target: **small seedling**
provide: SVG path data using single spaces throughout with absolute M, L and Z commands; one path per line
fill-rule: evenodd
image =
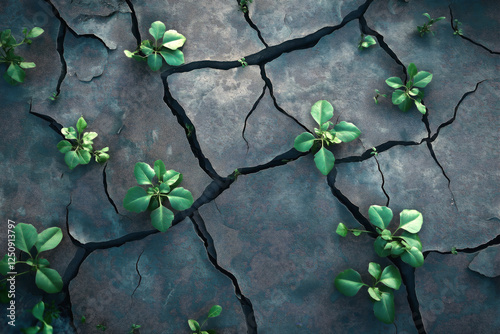
M 438 22 L 438 21 L 446 19 L 444 18 L 446 17 L 441 17 L 434 19 L 432 19 L 428 13 L 424 13 L 423 15 L 428 18 L 428 22 L 426 23 L 422 26 L 417 26 L 417 29 L 420 34 L 421 37 L 423 37 L 425 33 L 432 33 L 433 36 L 434 34 L 434 32 L 430 29 L 434 23 Z
M 132 324 L 129 332 L 128 333 L 130 334 L 134 334 L 136 329 L 142 328 L 141 327 L 141 325 Z
M 12 35 L 10 29 L 0 31 L 0 64 L 3 63 L 9 64 L 7 70 L 3 76 L 6 82 L 12 85 L 15 85 L 24 82 L 26 74 L 24 69 L 36 68 L 35 62 L 24 62 L 24 58 L 17 55 L 14 53 L 15 48 L 23 44 L 31 45 L 32 41 L 31 39 L 39 36 L 45 31 L 39 27 L 35 27 L 28 31 L 27 27 L 23 29 L 24 38 L 19 44 Z
M 105 325 L 99 324 L 95 326 L 97 327 L 96 328 L 102 331 L 106 331 L 107 329 L 107 327 Z
M 385 81 L 389 87 L 396 89 L 392 94 L 392 102 L 394 105 L 398 105 L 399 109 L 405 112 L 407 111 L 415 104 L 417 108 L 422 114 L 426 114 L 426 107 L 421 102 L 424 95 L 423 91 L 422 91 L 417 88 L 425 88 L 431 81 L 433 76 L 431 73 L 424 71 L 417 72 L 417 66 L 413 63 L 409 63 L 408 70 L 409 79 L 405 85 L 399 77 L 390 77 Z
M 457 247 L 452 247 L 451 252 L 453 255 L 457 255 L 458 253 L 457 249 L 455 248 Z
M 153 227 L 164 233 L 171 225 L 174 218 L 173 212 L 169 209 L 163 206 L 162 203 L 167 197 L 172 208 L 181 211 L 190 208 L 194 201 L 191 192 L 182 187 L 178 187 L 183 178 L 182 174 L 172 170 L 167 171 L 165 165 L 161 160 L 157 160 L 154 164 L 154 169 L 150 167 L 147 163 L 141 162 L 136 163 L 134 170 L 135 177 L 139 185 L 150 185 L 147 191 L 143 188 L 138 186 L 129 189 L 123 201 L 123 205 L 127 210 L 138 213 L 146 210 L 151 211 L 151 220 Z M 155 185 L 153 181 L 156 175 L 157 185 Z
M 89 163 L 93 154 L 95 158 L 95 161 L 101 164 L 105 163 L 109 158 L 108 147 L 98 150 L 93 150 L 93 140 L 99 135 L 95 132 L 83 132 L 87 127 L 87 123 L 82 116 L 80 117 L 76 125 L 76 131 L 74 127 L 62 128 L 61 132 L 67 140 L 63 140 L 58 143 L 57 147 L 60 152 L 65 154 L 64 160 L 70 169 L 73 169 L 80 164 L 84 165 Z
M 325 176 L 333 169 L 335 160 L 334 154 L 324 147 L 333 144 L 338 144 L 342 142 L 350 142 L 356 139 L 362 132 L 352 123 L 343 121 L 335 125 L 333 129 L 329 129 L 333 124 L 330 120 L 333 116 L 333 107 L 327 100 L 321 100 L 312 105 L 311 114 L 315 121 L 319 124 L 320 128 L 314 128 L 317 137 L 307 131 L 296 137 L 294 143 L 294 147 L 297 151 L 306 152 L 310 150 L 317 151 L 314 156 L 315 163 L 319 171 Z M 322 147 L 317 150 L 319 141 Z
M 454 33 L 452 34 L 457 35 L 463 36 L 463 31 L 459 26 L 463 24 L 457 19 L 454 19 L 453 27 Z
M 202 330 L 203 325 L 206 323 L 209 318 L 213 318 L 218 316 L 221 314 L 222 308 L 222 307 L 218 305 L 214 305 L 210 309 L 206 318 L 202 323 L 201 326 L 196 320 L 190 319 L 188 320 L 188 324 L 190 328 L 193 332 L 193 334 L 216 334 L 216 330 Z
M 57 227 L 51 227 L 38 234 L 35 227 L 31 224 L 19 223 L 13 227 L 15 237 L 15 247 L 23 252 L 28 254 L 29 259 L 25 261 L 16 261 L 15 254 L 6 254 L 0 262 L 0 274 L 6 277 L 9 272 L 15 272 L 15 264 L 25 264 L 29 266 L 29 270 L 16 274 L 17 276 L 31 272 L 36 272 L 35 281 L 37 287 L 48 293 L 56 293 L 62 290 L 63 283 L 62 278 L 56 270 L 49 268 L 50 264 L 48 260 L 38 257 L 42 252 L 53 249 L 61 242 L 63 235 L 61 229 Z M 31 252 L 34 245 L 36 248 L 36 255 L 34 258 Z M 8 278 L 4 278 L 0 282 L 4 281 Z
M 240 0 L 239 3 L 239 10 L 243 12 L 243 13 L 247 13 L 248 11 L 248 4 L 253 2 L 253 0 Z
M 377 89 L 375 89 L 376 95 L 374 98 L 375 105 L 379 103 L 378 99 L 379 97 L 383 97 L 386 98 L 387 96 L 387 94 L 383 94 Z
M 80 323 L 83 324 L 86 322 L 86 317 L 84 316 L 82 316 L 80 320 Z
M 373 45 L 375 45 L 377 44 L 375 39 L 374 37 L 369 35 L 365 36 L 364 34 L 361 34 L 361 36 L 360 40 L 358 44 L 358 49 L 362 50 L 367 48 Z
M 417 233 L 420 231 L 423 223 L 423 217 L 421 213 L 415 210 L 404 209 L 400 214 L 400 220 L 399 227 L 392 233 L 388 228 L 394 214 L 390 208 L 383 206 L 371 205 L 368 211 L 370 223 L 374 226 L 378 236 L 374 243 L 375 252 L 382 257 L 386 257 L 390 255 L 394 258 L 399 257 L 405 262 L 414 267 L 419 267 L 423 265 L 424 259 L 422 252 L 422 244 Z M 348 229 L 343 223 L 339 223 L 336 233 L 343 237 L 347 236 L 348 232 L 354 233 L 352 235 L 358 236 L 362 233 L 373 233 L 369 231 L 354 229 Z M 400 230 L 404 231 L 399 235 L 395 234 Z
M 145 39 L 137 48 L 134 52 L 124 50 L 125 55 L 130 58 L 140 61 L 147 61 L 148 65 L 152 71 L 159 71 L 163 63 L 162 57 L 168 65 L 177 66 L 184 64 L 184 53 L 178 49 L 184 45 L 186 38 L 175 30 L 166 30 L 165 24 L 160 21 L 152 22 L 149 32 L 154 37 L 154 42 Z
M 238 60 L 238 62 L 242 65 L 243 69 L 245 66 L 248 66 L 248 63 L 246 62 L 244 57 Z
M 399 290 L 402 280 L 399 270 L 393 265 L 389 265 L 382 270 L 378 263 L 370 262 L 368 270 L 373 279 L 374 283 L 371 285 L 364 283 L 359 273 L 352 269 L 347 269 L 336 276 L 334 283 L 337 290 L 343 294 L 350 297 L 356 295 L 360 289 L 364 286 L 368 287 L 368 293 L 373 304 L 373 310 L 377 319 L 387 324 L 393 323 L 395 318 L 395 311 L 393 290 Z M 379 283 L 383 284 L 377 287 Z
M 56 101 L 58 99 L 59 95 L 58 96 L 57 92 L 53 92 L 51 96 L 50 95 L 49 100 L 54 101 Z
M 57 309 L 53 310 L 47 308 L 47 311 L 44 303 L 45 302 L 41 301 L 35 305 L 31 312 L 35 318 L 41 322 L 41 326 L 38 325 L 23 329 L 22 330 L 23 333 L 28 334 L 42 333 L 45 334 L 53 334 L 53 328 L 51 325 L 52 320 L 59 317 L 59 312 Z
M 378 153 L 376 147 L 372 147 L 372 152 L 370 152 L 371 155 L 378 156 Z

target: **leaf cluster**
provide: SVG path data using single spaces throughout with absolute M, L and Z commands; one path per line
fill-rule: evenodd
M 153 227 L 164 233 L 171 225 L 174 218 L 173 212 L 169 209 L 163 206 L 162 202 L 167 199 L 173 209 L 181 211 L 190 208 L 194 201 L 190 191 L 178 186 L 181 182 L 183 178 L 182 174 L 173 170 L 167 170 L 164 164 L 161 160 L 157 160 L 154 164 L 154 169 L 148 163 L 140 162 L 136 163 L 134 170 L 134 175 L 139 185 L 150 185 L 146 192 L 144 188 L 137 186 L 129 189 L 123 201 L 123 205 L 127 210 L 138 213 L 146 210 L 151 211 L 150 217 Z M 157 182 L 154 182 L 155 177 Z
M 313 105 L 311 111 L 311 115 L 320 127 L 314 129 L 316 137 L 311 133 L 305 132 L 296 137 L 294 143 L 294 147 L 297 151 L 306 152 L 312 149 L 315 150 L 319 147 L 319 142 L 321 146 L 314 156 L 314 160 L 317 168 L 323 175 L 327 175 L 334 167 L 335 158 L 332 152 L 324 147 L 333 144 L 338 144 L 342 142 L 350 142 L 356 139 L 362 133 L 353 123 L 342 121 L 334 126 L 330 120 L 333 116 L 333 107 L 327 100 L 320 100 Z
M 129 334 L 134 334 L 135 332 L 135 330 L 137 330 L 141 328 L 141 325 L 133 324 L 132 324 L 128 333 Z
M 37 287 L 48 293 L 56 293 L 62 290 L 63 283 L 62 278 L 56 270 L 49 268 L 49 261 L 39 256 L 42 252 L 53 249 L 61 242 L 63 235 L 61 229 L 57 227 L 51 227 L 38 234 L 35 227 L 31 224 L 19 223 L 14 227 L 15 239 L 15 247 L 30 256 L 26 261 L 12 261 L 12 259 L 6 254 L 0 262 L 0 274 L 6 276 L 8 272 L 12 271 L 9 263 L 22 264 L 28 265 L 30 269 L 17 275 L 25 274 L 32 271 L 36 272 L 35 281 Z M 32 255 L 31 251 L 34 246 L 36 249 L 36 256 Z M 6 281 L 5 277 L 2 281 Z
M 361 34 L 360 40 L 358 44 L 358 49 L 362 50 L 367 48 L 373 45 L 375 45 L 377 44 L 375 39 L 374 37 L 369 35 L 365 36 L 364 34 Z
M 31 312 L 35 318 L 41 322 L 41 327 L 38 325 L 23 329 L 22 332 L 26 334 L 34 334 L 38 333 L 47 334 L 53 334 L 53 328 L 51 325 L 52 320 L 59 317 L 59 312 L 57 309 L 53 309 L 47 308 L 43 301 L 41 301 L 35 305 Z
M 15 85 L 24 82 L 26 74 L 24 70 L 37 67 L 34 62 L 24 62 L 24 58 L 15 54 L 15 48 L 23 44 L 31 45 L 32 41 L 31 39 L 39 36 L 45 31 L 39 27 L 35 27 L 29 31 L 27 28 L 23 28 L 23 33 L 24 37 L 22 41 L 18 43 L 12 34 L 10 29 L 0 31 L 0 63 L 5 63 L 9 65 L 3 76 L 6 82 L 12 85 Z
M 74 127 L 62 128 L 61 132 L 67 140 L 60 141 L 57 145 L 58 150 L 65 155 L 64 159 L 69 168 L 73 169 L 80 164 L 84 165 L 89 163 L 92 155 L 94 155 L 95 161 L 101 164 L 105 163 L 109 158 L 108 147 L 98 150 L 93 150 L 93 140 L 99 135 L 95 132 L 83 132 L 87 127 L 87 123 L 82 116 L 80 117 L 76 125 L 76 131 Z
M 432 19 L 430 15 L 427 13 L 425 13 L 422 15 L 428 18 L 428 22 L 421 26 L 417 26 L 417 29 L 421 37 L 425 36 L 423 35 L 430 32 L 433 36 L 434 34 L 434 33 L 431 29 L 432 25 L 437 22 L 445 19 L 445 17 L 441 17 L 434 19 Z
M 462 36 L 463 35 L 463 31 L 459 26 L 463 24 L 457 19 L 454 19 L 453 25 L 454 35 L 458 35 Z
M 202 330 L 203 325 L 204 325 L 209 318 L 213 318 L 218 316 L 220 315 L 222 311 L 222 307 L 218 305 L 213 305 L 215 306 L 212 306 L 207 315 L 207 316 L 201 325 L 195 320 L 191 319 L 188 320 L 188 324 L 190 328 L 193 332 L 193 334 L 216 334 L 216 330 Z
M 392 233 L 388 228 L 393 217 L 393 213 L 390 208 L 383 206 L 371 205 L 368 211 L 370 223 L 374 226 L 378 236 L 374 243 L 375 252 L 382 257 L 401 257 L 402 260 L 413 267 L 419 267 L 423 265 L 424 259 L 422 252 L 422 244 L 418 235 L 423 223 L 423 217 L 421 213 L 415 210 L 404 209 L 400 214 L 400 222 L 398 228 Z M 337 228 L 336 233 L 344 237 L 350 232 L 357 236 L 363 233 L 372 233 L 365 230 L 349 229 L 341 222 Z M 401 234 L 397 234 L 400 230 Z
M 431 81 L 433 76 L 431 73 L 424 71 L 418 71 L 416 65 L 413 63 L 409 63 L 408 70 L 409 79 L 405 85 L 399 77 L 390 77 L 385 82 L 390 87 L 396 89 L 392 94 L 392 102 L 394 105 L 398 105 L 399 109 L 405 112 L 407 111 L 415 104 L 417 108 L 422 114 L 426 114 L 426 108 L 422 103 L 422 99 L 424 95 L 423 91 L 419 90 L 419 88 L 425 88 Z
M 248 66 L 248 64 L 245 59 L 244 57 L 238 60 L 238 61 L 242 66 L 243 68 L 247 66 Z
M 243 13 L 247 13 L 248 11 L 248 4 L 253 2 L 253 0 L 240 0 L 239 3 L 239 10 L 243 12 Z
M 373 304 L 373 310 L 376 317 L 381 321 L 387 324 L 394 323 L 395 313 L 393 290 L 399 290 L 402 280 L 399 270 L 393 265 L 389 265 L 382 270 L 380 265 L 370 261 L 368 271 L 374 280 L 372 286 L 364 283 L 359 272 L 352 269 L 348 269 L 338 274 L 335 279 L 334 284 L 338 291 L 347 296 L 353 296 L 357 294 L 360 289 L 364 286 L 368 287 L 368 293 Z
M 130 58 L 140 61 L 146 61 L 152 71 L 158 71 L 162 66 L 164 59 L 167 64 L 173 66 L 178 66 L 184 64 L 184 55 L 180 48 L 184 45 L 186 38 L 175 30 L 166 30 L 165 24 L 160 21 L 152 22 L 149 32 L 154 37 L 154 42 L 145 39 L 137 48 L 134 52 L 124 50 L 125 55 Z

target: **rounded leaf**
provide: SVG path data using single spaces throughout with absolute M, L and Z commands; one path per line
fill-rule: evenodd
M 215 306 L 212 306 L 208 313 L 207 317 L 209 318 L 213 318 L 218 316 L 220 315 L 222 311 L 222 307 L 218 305 L 213 305 Z
M 333 117 L 333 111 L 334 111 L 333 107 L 328 101 L 324 100 L 319 100 L 321 101 L 318 101 L 312 106 L 311 110 L 311 114 L 315 121 L 320 125 L 321 125 L 326 122 Z
M 422 253 L 419 249 L 415 247 L 411 247 L 410 249 L 406 249 L 404 253 L 401 256 L 402 261 L 403 261 L 416 268 L 422 266 L 424 263 L 424 258 Z
M 162 160 L 156 160 L 154 164 L 154 168 L 155 174 L 156 176 L 159 181 L 163 181 L 163 177 L 166 172 L 166 168 L 165 165 Z
M 415 104 L 418 110 L 423 114 L 427 113 L 426 112 L 426 108 L 425 105 L 424 105 L 420 102 L 416 100 L 415 99 Z
M 77 125 L 77 131 L 81 134 L 87 127 L 87 123 L 84 119 L 83 117 L 80 117 L 77 122 L 76 127 Z
M 151 24 L 151 29 L 150 27 L 149 32 L 155 39 L 156 40 L 158 40 L 162 38 L 165 32 L 166 28 L 165 24 L 160 21 L 156 21 Z
M 417 68 L 415 64 L 414 63 L 410 63 L 408 67 L 408 74 L 410 78 L 411 81 L 414 78 L 417 73 Z
M 400 214 L 400 222 L 399 227 L 402 229 L 407 231 L 411 233 L 418 233 L 420 230 L 422 226 L 423 222 L 423 217 L 421 213 L 415 210 L 411 210 L 405 209 Z
M 409 97 L 410 96 L 405 96 L 405 99 L 398 105 L 399 109 L 405 112 L 406 112 L 409 110 L 410 110 L 414 103 L 414 100 Z
M 374 313 L 377 319 L 387 324 L 390 324 L 394 322 L 395 314 L 394 297 L 392 292 L 382 292 L 380 297 L 380 301 L 376 301 L 373 306 Z
M 126 195 L 123 201 L 124 208 L 130 211 L 138 213 L 144 211 L 148 208 L 149 202 L 152 196 L 148 194 L 143 188 L 136 186 L 128 190 Z
M 15 241 L 15 247 L 29 254 L 31 249 L 35 244 L 37 242 L 38 234 L 35 227 L 31 224 L 19 223 L 15 226 L 14 230 L 16 238 Z
M 167 170 L 163 176 L 163 182 L 165 183 L 172 189 L 178 186 L 182 180 L 184 176 L 180 173 L 174 170 Z
M 377 281 L 379 280 L 382 272 L 381 266 L 377 263 L 371 262 L 370 261 L 368 270 L 371 276 Z
M 20 62 L 19 65 L 21 68 L 26 69 L 35 68 L 36 66 L 37 65 L 33 62 Z
M 341 121 L 341 122 L 335 125 L 334 128 L 335 133 L 337 138 L 344 142 L 350 142 L 356 139 L 361 133 L 361 132 L 354 124 L 349 122 Z
M 37 241 L 35 245 L 39 253 L 45 251 L 55 248 L 61 241 L 63 237 L 62 230 L 58 227 L 51 227 L 41 232 L 38 236 Z
M 134 175 L 139 185 L 152 185 L 153 179 L 155 175 L 155 171 L 151 168 L 149 164 L 142 162 L 138 162 L 135 164 L 134 171 Z
M 400 90 L 395 90 L 392 94 L 392 103 L 396 105 L 398 105 L 404 101 L 406 97 L 406 95 L 404 91 Z
M 393 213 L 391 209 L 385 206 L 371 205 L 368 211 L 369 217 L 371 224 L 383 230 L 387 228 L 393 218 Z
M 69 141 L 65 140 L 61 140 L 57 145 L 58 150 L 62 153 L 66 153 L 72 150 L 72 145 Z
M 198 322 L 196 320 L 190 319 L 188 320 L 188 324 L 191 330 L 194 331 L 198 331 L 200 330 L 200 326 Z
M 334 283 L 338 291 L 347 296 L 355 296 L 362 286 L 365 285 L 362 281 L 360 274 L 356 271 L 352 269 L 347 269 L 336 276 Z
M 91 159 L 91 153 L 84 149 L 81 149 L 77 151 L 76 152 L 79 159 L 79 163 L 83 165 L 89 163 Z
M 371 298 L 372 298 L 376 301 L 380 301 L 381 299 L 381 293 L 378 288 L 369 287 L 368 290 L 368 292 Z
M 339 223 L 338 228 L 337 226 L 336 232 L 337 234 L 343 237 L 346 237 L 348 233 L 348 229 L 347 228 L 343 223 Z
M 80 162 L 80 158 L 76 151 L 68 151 L 65 155 L 64 159 L 67 165 L 70 169 L 74 169 Z
M 26 75 L 24 70 L 21 67 L 14 63 L 11 63 L 8 68 L 7 71 L 7 75 L 11 78 L 17 82 L 22 83 L 24 82 L 25 76 Z
M 401 282 L 401 276 L 399 270 L 394 265 L 390 265 L 385 268 L 384 269 L 381 275 L 380 279 L 380 283 L 381 283 L 390 288 L 397 290 L 400 288 Z
M 159 55 L 155 52 L 147 57 L 147 61 L 148 65 L 152 71 L 159 71 L 162 65 L 162 59 L 160 55 Z
M 294 147 L 297 151 L 302 152 L 306 152 L 310 150 L 314 143 L 315 139 L 314 135 L 311 134 L 311 133 L 305 132 L 295 138 L 294 145 Z
M 45 306 L 43 302 L 44 301 L 41 301 L 35 305 L 32 310 L 32 313 L 34 317 L 42 322 L 44 322 L 43 315 L 45 310 Z
M 382 237 L 378 236 L 380 237 L 377 237 L 374 243 L 374 249 L 378 256 L 383 257 L 387 257 L 391 252 L 385 248 L 388 243 L 386 240 L 382 239 Z
M 415 87 L 422 88 L 426 87 L 431 81 L 433 76 L 431 73 L 424 71 L 420 71 L 415 75 L 414 80 L 413 86 Z
M 36 274 L 35 280 L 37 287 L 38 287 L 48 293 L 56 293 L 62 290 L 63 283 L 62 278 L 56 270 L 49 268 L 38 268 Z
M 160 51 L 161 56 L 165 59 L 166 63 L 172 66 L 178 66 L 184 64 L 184 54 L 179 50 L 171 50 L 164 48 Z
M 326 176 L 333 169 L 335 160 L 333 153 L 323 147 L 315 154 L 314 159 L 315 163 L 318 169 L 322 174 Z
M 159 188 L 160 192 L 160 193 L 164 194 L 168 194 L 170 191 L 171 190 L 167 183 L 162 183 Z
M 159 207 L 152 211 L 150 216 L 152 225 L 161 232 L 165 232 L 172 224 L 173 218 L 174 220 L 174 215 L 172 211 L 165 207 L 161 205 Z
M 31 29 L 27 35 L 28 38 L 35 38 L 41 35 L 44 31 L 43 29 L 38 27 L 33 27 L 35 28 Z
M 404 231 L 401 236 L 398 237 L 402 239 L 409 245 L 409 248 L 414 247 L 415 247 L 419 250 L 422 251 L 422 244 L 420 240 L 418 235 Z
M 164 34 L 163 38 L 163 42 L 162 45 L 167 48 L 171 50 L 176 50 L 184 45 L 186 38 L 175 30 L 169 30 Z
M 173 189 L 167 196 L 170 203 L 175 210 L 177 210 L 181 211 L 190 208 L 194 201 L 192 195 L 190 191 L 181 187 L 180 187 Z
M 402 81 L 399 77 L 390 77 L 385 81 L 387 85 L 391 87 L 396 89 L 404 86 L 404 85 Z

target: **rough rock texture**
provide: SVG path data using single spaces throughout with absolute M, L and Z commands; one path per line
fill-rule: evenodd
M 484 275 L 491 278 L 500 276 L 500 246 L 496 245 L 497 246 L 492 246 L 478 253 L 476 257 L 472 261 L 469 265 L 469 269 Z

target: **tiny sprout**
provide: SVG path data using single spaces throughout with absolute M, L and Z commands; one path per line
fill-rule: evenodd
M 454 31 L 453 35 L 458 35 L 462 36 L 463 35 L 463 31 L 459 26 L 463 24 L 457 19 L 454 19 L 453 29 Z
M 362 50 L 367 48 L 373 45 L 375 45 L 377 44 L 374 37 L 372 36 L 361 34 L 360 40 L 358 44 L 358 49 Z
M 239 3 L 239 8 L 243 13 L 247 13 L 248 11 L 248 4 L 253 2 L 253 0 L 240 0 Z
M 136 329 L 137 329 L 141 328 L 141 325 L 132 324 L 129 332 L 127 333 L 130 334 L 134 334 Z
M 52 101 L 56 101 L 57 100 L 59 96 L 57 92 L 53 92 L 52 94 L 48 99 Z
M 453 255 L 457 255 L 458 253 L 457 249 L 455 248 L 457 247 L 452 247 L 451 252 Z
M 238 62 L 242 65 L 243 69 L 245 66 L 248 66 L 248 63 L 246 62 L 244 57 L 238 60 Z
M 428 13 L 425 13 L 422 15 L 428 18 L 428 22 L 426 23 L 422 26 L 417 26 L 417 29 L 420 34 L 420 37 L 423 37 L 425 33 L 432 33 L 433 36 L 434 34 L 434 32 L 430 29 L 434 23 L 438 22 L 438 21 L 446 19 L 444 18 L 446 17 L 441 17 L 434 19 L 432 19 Z
M 97 327 L 96 328 L 102 331 L 106 331 L 107 327 L 105 325 L 99 324 L 95 326 Z
M 376 103 L 377 105 L 379 101 L 378 100 L 379 97 L 383 97 L 386 98 L 387 96 L 387 94 L 383 94 L 377 89 L 375 89 L 376 95 L 374 98 L 375 105 Z
M 84 316 L 82 316 L 80 320 L 80 321 L 83 325 L 86 321 L 86 317 Z
M 370 152 L 371 155 L 378 156 L 378 153 L 376 147 L 372 147 L 372 152 Z

